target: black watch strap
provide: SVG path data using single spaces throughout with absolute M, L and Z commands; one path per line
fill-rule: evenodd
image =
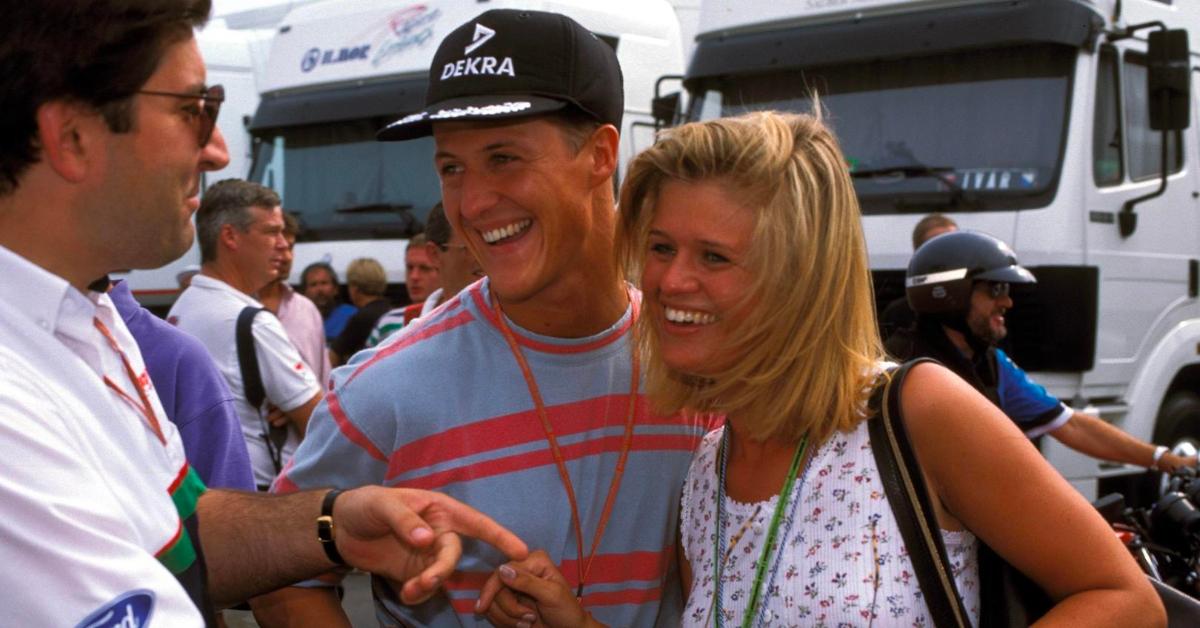
M 321 507 L 321 513 L 317 520 L 317 536 L 328 558 L 335 564 L 340 566 L 347 565 L 337 549 L 334 534 L 333 508 L 336 499 L 343 491 L 339 489 L 332 489 L 324 495 Z

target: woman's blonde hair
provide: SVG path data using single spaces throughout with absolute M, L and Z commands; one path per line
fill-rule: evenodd
M 647 390 L 657 411 L 717 412 L 736 417 L 752 438 L 799 439 L 805 432 L 818 443 L 837 430 L 849 430 L 861 420 L 877 362 L 885 356 L 877 332 L 871 282 L 857 199 L 837 140 L 817 116 L 761 112 L 736 117 L 689 124 L 663 132 L 655 145 L 633 159 L 621 191 L 617 247 L 622 271 L 634 279 L 640 277 L 658 194 L 667 181 L 717 181 L 756 213 L 750 251 L 744 264 L 753 278 L 745 302 L 754 305 L 734 330 L 726 351 L 733 366 L 718 376 L 702 378 L 672 370 L 658 358 L 659 337 L 649 315 L 639 320 L 639 349 L 647 359 Z

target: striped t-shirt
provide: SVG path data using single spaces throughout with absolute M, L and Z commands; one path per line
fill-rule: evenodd
M 372 483 L 440 491 L 479 509 L 513 531 L 533 549 L 545 549 L 574 588 L 577 581 L 578 556 L 569 503 L 524 377 L 497 323 L 485 278 L 373 349 L 362 352 L 333 374 L 335 389 L 315 411 L 303 443 L 275 486 L 277 493 L 326 486 L 348 488 Z M 631 452 L 611 517 L 584 583 L 583 605 L 602 623 L 617 626 L 675 625 L 682 609 L 674 553 L 679 495 L 691 456 L 710 424 L 706 421 L 653 415 L 640 394 Z M 631 370 L 629 338 L 639 295 L 634 292 L 631 307 L 611 328 L 588 338 L 562 339 L 536 335 L 508 322 L 536 379 L 577 496 L 586 553 L 590 549 L 620 450 L 628 407 Z M 385 621 L 433 626 L 488 625 L 472 612 L 480 588 L 504 557 L 481 542 L 466 541 L 458 572 L 445 584 L 445 593 L 419 606 L 404 607 L 375 584 L 379 614 Z

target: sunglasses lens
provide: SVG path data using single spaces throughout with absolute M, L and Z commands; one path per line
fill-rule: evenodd
M 992 298 L 1000 298 L 1009 294 L 1010 284 L 1006 282 L 993 282 L 989 284 Z
M 220 107 L 225 95 L 223 87 L 219 85 L 208 87 L 205 94 L 203 105 L 203 115 L 199 130 L 200 146 L 206 146 L 210 140 L 220 111 Z

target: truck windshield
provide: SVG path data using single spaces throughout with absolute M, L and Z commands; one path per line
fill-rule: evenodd
M 421 231 L 429 208 L 440 200 L 440 187 L 433 165 L 433 142 L 431 138 L 401 142 L 376 142 L 375 132 L 390 120 L 372 118 L 255 131 L 253 161 L 250 178 L 278 191 L 282 197 L 284 210 L 299 218 L 301 229 L 297 239 L 301 241 L 403 238 Z
M 1044 206 L 1052 199 L 1061 161 L 1075 48 L 1048 44 L 943 53 L 912 58 L 881 60 L 698 80 L 693 83 L 689 119 L 698 120 L 768 109 L 810 112 L 812 105 L 811 92 L 816 92 L 848 160 L 864 213 L 926 212 L 936 208 L 958 211 L 1013 209 Z

